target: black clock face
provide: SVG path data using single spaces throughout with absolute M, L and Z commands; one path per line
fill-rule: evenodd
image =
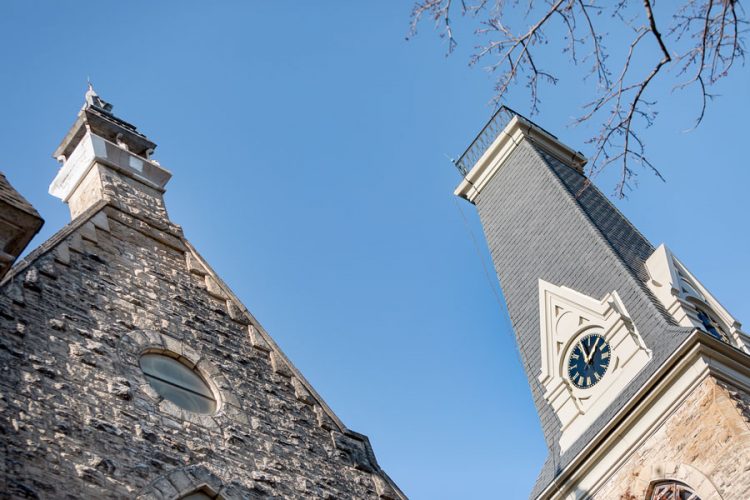
M 568 362 L 568 374 L 571 381 L 576 387 L 585 389 L 595 385 L 603 377 L 607 370 L 611 359 L 611 348 L 601 335 L 595 334 L 590 334 L 577 341 L 572 350 Z

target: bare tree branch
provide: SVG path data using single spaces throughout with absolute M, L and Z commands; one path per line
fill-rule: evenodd
M 422 17 L 431 17 L 439 28 L 440 36 L 448 39 L 448 53 L 457 47 L 450 16 L 453 8 L 479 22 L 473 35 L 487 41 L 477 47 L 469 62 L 473 66 L 488 58 L 493 61 L 485 68 L 497 74 L 494 103 L 499 104 L 513 85 L 522 81 L 529 90 L 531 113 L 538 113 L 540 102 L 540 84 L 557 84 L 558 77 L 540 66 L 539 61 L 545 60 L 539 49 L 549 42 L 545 31 L 556 21 L 561 24 L 566 42 L 561 50 L 568 54 L 574 66 L 590 65 L 583 79 L 595 74 L 598 89 L 595 97 L 583 106 L 584 112 L 574 123 L 593 122 L 599 123 L 597 135 L 587 141 L 594 147 L 588 169 L 590 177 L 615 164 L 619 165 L 620 176 L 614 192 L 622 198 L 633 185 L 636 172 L 631 165 L 635 162 L 661 178 L 659 170 L 649 160 L 642 134 L 656 119 L 655 103 L 647 97 L 652 84 L 661 77 L 667 67 L 677 65 L 677 75 L 693 75 L 674 86 L 676 90 L 696 86 L 701 98 L 694 129 L 705 117 L 708 103 L 714 96 L 708 89 L 728 74 L 738 59 L 744 61 L 744 38 L 747 28 L 745 13 L 738 0 L 681 0 L 673 14 L 670 28 L 662 34 L 653 8 L 654 0 L 618 0 L 613 3 L 597 0 L 526 0 L 524 20 L 534 15 L 529 27 L 514 29 L 521 0 L 483 0 L 471 5 L 462 0 L 459 7 L 453 6 L 450 0 L 425 0 L 414 5 L 410 32 L 413 36 Z M 615 79 L 609 71 L 610 54 L 604 44 L 605 36 L 600 21 L 604 17 L 620 23 L 634 33 Z M 657 56 L 646 73 L 639 72 L 654 51 L 646 39 L 655 42 Z M 505 11 L 513 8 L 512 16 Z

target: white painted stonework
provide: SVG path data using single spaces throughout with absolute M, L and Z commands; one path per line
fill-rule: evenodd
M 633 452 L 649 440 L 687 397 L 709 376 L 728 383 L 744 391 L 750 391 L 750 368 L 745 354 L 719 341 L 701 334 L 696 331 L 685 342 L 642 387 L 632 401 L 638 401 L 637 406 L 625 406 L 598 434 L 586 448 L 560 473 L 561 481 L 558 485 L 551 483 L 537 498 L 541 500 L 578 500 L 594 498 L 612 498 L 598 496 L 599 490 L 619 469 Z M 685 481 L 698 491 L 700 498 L 707 500 L 722 500 L 711 486 L 710 481 L 694 477 L 680 477 L 676 470 L 658 469 L 662 464 L 650 464 L 642 477 L 632 478 L 632 486 L 666 477 Z M 637 494 L 644 489 L 635 487 L 631 491 Z M 691 436 L 685 435 L 684 439 L 689 442 Z
M 127 176 L 135 179 L 157 190 L 164 191 L 164 187 L 171 177 L 171 173 L 154 161 L 143 158 L 132 153 L 120 146 L 94 134 L 87 132 L 69 157 L 65 161 L 49 188 L 50 194 L 67 202 L 97 161 L 104 164 Z
M 580 153 L 573 150 L 546 132 L 520 116 L 515 115 L 504 129 L 487 149 L 455 190 L 454 194 L 473 203 L 482 190 L 500 169 L 511 154 L 523 140 L 527 139 L 561 161 L 582 173 L 586 158 Z
M 697 315 L 698 307 L 712 314 L 728 335 L 731 344 L 750 354 L 750 337 L 745 333 L 741 331 L 741 325 L 687 269 L 663 243 L 654 252 L 645 263 L 650 278 L 647 284 L 651 291 L 677 323 L 683 326 L 704 329 L 702 322 Z
M 651 358 L 652 353 L 645 345 L 617 293 L 613 291 L 599 301 L 569 288 L 554 285 L 539 279 L 540 328 L 541 338 L 541 372 L 539 379 L 544 389 L 544 396 L 556 413 L 561 423 L 562 431 L 560 442 L 561 452 L 566 451 L 630 382 Z M 568 378 L 567 362 L 570 352 L 579 340 L 592 333 L 598 333 L 610 344 L 612 355 L 607 371 L 600 381 L 587 389 L 577 388 Z

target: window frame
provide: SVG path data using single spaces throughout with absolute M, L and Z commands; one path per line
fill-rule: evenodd
M 215 414 L 219 408 L 220 401 L 210 381 L 194 365 L 186 363 L 184 358 L 169 351 L 153 350 L 147 350 L 139 356 L 138 365 L 149 386 L 164 400 L 168 401 L 185 411 L 198 414 L 209 415 Z M 203 390 L 196 390 L 187 384 L 183 385 L 168 373 L 158 373 L 158 366 L 150 362 L 144 364 L 144 360 L 154 360 L 158 359 L 169 360 L 163 367 L 174 367 L 193 382 Z M 173 394 L 178 394 L 185 397 L 169 397 Z M 199 407 L 200 403 L 205 403 L 205 410 Z M 186 404 L 185 401 L 192 401 L 197 404 Z

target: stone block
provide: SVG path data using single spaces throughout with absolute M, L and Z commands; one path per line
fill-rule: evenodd
M 292 377 L 293 374 L 291 370 L 284 359 L 282 359 L 280 355 L 272 351 L 270 354 L 271 365 L 274 372 L 285 377 Z
M 245 313 L 239 306 L 235 304 L 233 300 L 229 299 L 226 302 L 228 312 L 231 319 L 243 325 L 249 325 L 250 321 Z
M 338 430 L 338 427 L 328 414 L 325 411 L 321 406 L 315 405 L 314 409 L 317 419 L 318 425 L 322 428 L 329 431 Z
M 88 222 L 84 224 L 79 228 L 79 233 L 82 238 L 93 243 L 97 243 L 98 241 L 96 227 L 93 222 Z
M 218 299 L 226 300 L 227 297 L 223 290 L 215 279 L 209 275 L 205 276 L 206 291 L 212 296 Z
M 190 272 L 199 276 L 206 276 L 207 272 L 203 265 L 200 262 L 191 252 L 186 252 L 185 255 L 187 268 Z
M 388 482 L 377 474 L 373 474 L 371 477 L 375 487 L 377 493 L 379 498 L 386 500 L 396 500 L 400 499 L 398 495 Z
M 95 215 L 91 219 L 91 223 L 97 228 L 104 231 L 108 232 L 110 231 L 109 222 L 106 212 L 101 211 Z
M 248 333 L 251 344 L 255 348 L 266 352 L 270 352 L 271 348 L 262 335 L 253 325 L 248 325 Z
M 315 403 L 314 399 L 302 382 L 295 377 L 292 377 L 292 384 L 294 388 L 296 398 L 300 401 L 306 404 L 311 405 Z
M 336 431 L 332 431 L 331 434 L 335 448 L 341 452 L 341 456 L 348 460 L 352 466 L 359 470 L 366 472 L 375 472 L 375 469 L 369 458 L 365 443 L 361 441 Z

